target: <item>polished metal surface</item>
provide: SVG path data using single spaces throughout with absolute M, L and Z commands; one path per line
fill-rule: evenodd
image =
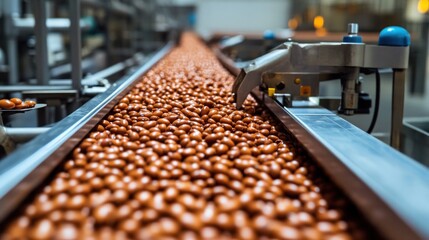
M 403 127 L 401 133 L 401 144 L 400 148 L 402 152 L 423 164 L 429 168 L 429 117 L 412 117 L 410 118 L 405 118 L 403 122 Z
M 406 74 L 405 70 L 394 70 L 393 73 L 392 96 L 392 101 L 391 110 L 392 114 L 391 119 L 391 136 L 390 143 L 393 148 L 399 149 L 400 145 L 400 135 L 403 122 L 404 97 L 405 91 L 405 80 Z
M 22 143 L 26 142 L 43 133 L 47 132 L 51 128 L 45 127 L 41 127 L 35 128 L 37 127 L 31 128 L 14 128 L 6 127 L 5 130 L 6 133 L 13 142 L 18 143 Z
M 358 24 L 356 23 L 349 23 L 348 26 L 348 34 L 351 35 L 356 35 L 358 32 Z
M 404 69 L 408 68 L 409 56 L 409 47 L 404 48 L 402 47 L 388 46 L 370 45 L 366 45 L 365 50 L 363 62 L 364 63 L 362 67 L 367 68 L 385 68 Z
M 423 166 L 380 141 L 329 111 L 321 108 L 284 108 L 269 97 L 264 97 L 264 104 L 304 146 L 332 179 L 360 209 L 371 223 L 389 239 L 429 239 L 429 229 L 426 225 L 429 221 L 429 206 L 426 201 L 429 197 L 429 170 Z M 261 101 L 261 93 L 254 91 L 254 96 Z
M 7 56 L 8 64 L 8 83 L 11 84 L 17 84 L 18 82 L 18 56 L 17 58 L 18 52 L 16 40 L 12 37 L 8 37 L 7 42 L 7 46 L 8 52 Z
M 170 51 L 174 44 L 169 43 L 149 60 L 134 72 L 124 77 L 116 83 L 104 93 L 98 95 L 67 117 L 58 123 L 47 132 L 40 135 L 31 141 L 24 145 L 18 150 L 0 161 L 0 207 L 0 223 L 14 210 L 30 192 L 47 178 L 51 172 L 63 159 L 80 141 L 110 110 L 133 86 L 139 80 L 141 76 Z
M 319 84 L 319 75 L 326 74 L 338 75 L 341 80 L 342 91 L 341 94 L 341 103 L 338 112 L 347 115 L 354 115 L 358 109 L 359 91 L 358 82 L 360 69 L 364 69 L 371 70 L 375 68 L 391 68 L 394 72 L 393 78 L 392 105 L 392 113 L 391 120 L 392 124 L 391 133 L 391 145 L 397 149 L 399 148 L 400 131 L 402 123 L 404 100 L 405 69 L 408 67 L 409 51 L 409 46 L 399 47 L 372 45 L 368 45 L 361 43 L 326 43 L 304 44 L 289 42 L 285 42 L 269 52 L 255 59 L 247 66 L 243 68 L 235 81 L 232 89 L 237 108 L 241 108 L 242 104 L 253 89 L 264 84 L 265 85 L 271 81 L 275 84 L 279 84 L 279 80 L 274 77 L 270 79 L 266 76 L 270 74 L 275 76 L 277 72 L 292 79 L 300 79 L 299 75 L 313 74 L 315 83 Z M 282 93 L 294 95 L 298 92 L 297 87 L 289 87 L 279 91 Z M 287 85 L 285 79 L 283 85 Z M 312 88 L 309 84 L 306 88 Z
M 290 51 L 287 49 L 276 49 L 256 59 L 246 67 L 242 69 L 240 73 L 237 77 L 234 83 L 232 90 L 235 100 L 237 108 L 241 108 L 242 104 L 253 89 L 261 84 L 262 80 L 262 76 L 265 72 L 272 71 L 286 71 L 289 69 L 290 57 Z
M 7 84 L 17 84 L 19 76 L 18 71 L 19 71 L 17 39 L 17 34 L 12 27 L 12 19 L 20 16 L 21 8 L 21 1 L 7 1 L 5 0 L 0 2 L 3 4 L 4 16 L 4 26 L 5 32 L 7 36 L 7 42 L 6 46 L 7 52 L 8 75 Z
M 35 0 L 34 3 L 35 27 L 36 31 L 35 30 L 36 40 L 36 58 L 37 64 L 36 73 L 38 85 L 47 85 L 50 77 L 49 74 L 48 53 L 47 40 L 48 32 L 46 24 L 47 15 L 46 8 L 46 0 Z
M 368 45 L 361 43 L 326 43 L 304 44 L 289 42 L 285 42 L 271 51 L 255 59 L 246 67 L 244 67 L 234 83 L 233 90 L 237 107 L 240 108 L 242 104 L 253 88 L 260 85 L 262 80 L 262 75 L 268 72 L 280 72 L 294 74 L 298 72 L 317 73 L 328 73 L 343 74 L 345 79 L 349 79 L 354 76 L 357 77 L 356 71 L 349 69 L 356 68 L 359 73 L 359 68 L 381 68 L 404 69 L 408 68 L 408 63 L 409 47 L 396 47 L 372 45 Z M 353 83 L 358 79 L 354 78 Z
M 81 90 L 82 69 L 81 62 L 81 40 L 80 17 L 80 0 L 69 0 L 70 14 L 70 33 L 69 31 L 70 36 L 71 54 L 71 63 L 72 69 L 71 74 L 72 82 L 72 86 L 74 90 L 78 91 L 78 98 Z
M 13 85 L 11 86 L 0 86 L 0 93 L 10 93 L 14 92 L 31 91 L 35 91 L 50 90 L 54 91 L 55 90 L 71 90 L 71 86 L 64 85 L 62 86 L 42 85 Z

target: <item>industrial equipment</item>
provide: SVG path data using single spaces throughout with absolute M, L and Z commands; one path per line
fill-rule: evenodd
M 35 110 L 41 109 L 46 107 L 46 104 L 35 104 L 32 108 L 18 109 L 0 109 L 0 159 L 11 153 L 17 148 L 17 145 L 22 144 L 29 141 L 38 135 L 45 132 L 50 129 L 47 127 L 21 128 L 17 128 L 5 127 L 3 121 L 3 117 L 18 114 L 29 112 Z
M 344 37 L 343 42 L 335 43 L 300 44 L 292 42 L 286 42 L 264 55 L 256 59 L 246 67 L 242 69 L 233 87 L 237 107 L 240 108 L 249 93 L 257 86 L 262 86 L 272 96 L 276 91 L 276 97 L 280 97 L 282 104 L 289 108 L 293 106 L 292 100 L 298 97 L 318 96 L 319 82 L 328 80 L 341 79 L 342 90 L 341 97 L 341 104 L 337 112 L 349 115 L 360 112 L 366 112 L 371 105 L 365 94 L 361 93 L 359 77 L 361 73 L 377 72 L 379 68 L 393 68 L 392 112 L 391 145 L 399 149 L 399 140 L 403 114 L 405 79 L 405 70 L 408 66 L 408 60 L 410 40 L 410 35 L 405 29 L 398 27 L 389 27 L 380 32 L 379 45 L 368 45 L 363 43 L 357 31 L 359 27 L 355 24 L 348 24 L 348 35 Z

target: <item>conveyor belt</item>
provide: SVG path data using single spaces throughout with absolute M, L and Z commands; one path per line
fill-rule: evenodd
M 338 156 L 323 150 L 326 163 L 308 156 L 322 158 L 313 152 L 324 146 L 319 143 L 316 148 L 304 150 L 296 139 L 306 142 L 311 135 L 289 117 L 284 123 L 292 128 L 283 134 L 274 119 L 250 99 L 246 102 L 244 111 L 235 111 L 229 90 L 232 78 L 218 63 L 212 53 L 192 36 L 185 35 L 182 44 L 148 73 L 148 64 L 107 93 L 97 97 L 99 101 L 90 103 L 66 119 L 46 135 L 42 135 L 21 151 L 0 162 L 0 222 L 8 218 L 2 236 L 24 236 L 36 238 L 68 237 L 75 238 L 131 238 L 150 239 L 163 237 L 191 239 L 196 238 L 285 238 L 295 239 L 333 237 L 341 239 L 374 237 L 371 227 L 362 222 L 360 214 L 347 199 L 324 175 L 325 171 L 338 185 L 338 179 L 327 171 L 328 159 L 337 160 Z M 388 227 L 397 227 L 410 237 L 419 237 L 403 220 L 387 221 Z M 380 225 L 374 224 L 383 236 L 401 239 L 403 235 L 389 235 Z M 18 206 L 32 189 L 36 189 L 23 205 Z M 46 181 L 43 179 L 59 164 Z M 141 83 L 136 80 L 145 73 Z M 391 209 L 382 207 L 380 211 L 385 212 Z M 154 61 L 160 60 L 161 54 Z M 22 159 L 18 164 L 15 159 Z

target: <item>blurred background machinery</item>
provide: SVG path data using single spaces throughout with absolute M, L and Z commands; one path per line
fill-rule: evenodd
M 26 98 L 34 98 L 41 102 L 47 102 L 49 107 L 43 112 L 39 113 L 38 122 L 33 121 L 32 126 L 51 124 L 66 116 L 83 103 L 96 94 L 102 92 L 129 69 L 138 64 L 146 55 L 162 47 L 171 35 L 174 23 L 164 11 L 158 11 L 158 3 L 153 1 L 138 1 L 134 0 L 126 1 L 105 0 L 93 1 L 35 1 L 25 0 L 13 1 L 1 0 L 0 5 L 0 83 L 0 93 L 3 97 L 16 96 Z M 28 124 L 28 121 L 12 121 L 11 125 Z

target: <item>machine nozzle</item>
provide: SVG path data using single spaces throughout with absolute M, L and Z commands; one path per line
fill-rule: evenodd
M 356 23 L 349 23 L 348 26 L 348 35 L 357 35 L 358 33 L 358 24 Z
M 241 108 L 242 104 L 253 89 L 261 84 L 262 80 L 262 74 L 268 71 L 274 70 L 282 65 L 288 64 L 288 49 L 284 48 L 277 48 L 272 51 L 256 59 L 246 67 L 242 69 L 240 73 L 237 77 L 234 83 L 232 90 L 236 104 L 237 109 Z

